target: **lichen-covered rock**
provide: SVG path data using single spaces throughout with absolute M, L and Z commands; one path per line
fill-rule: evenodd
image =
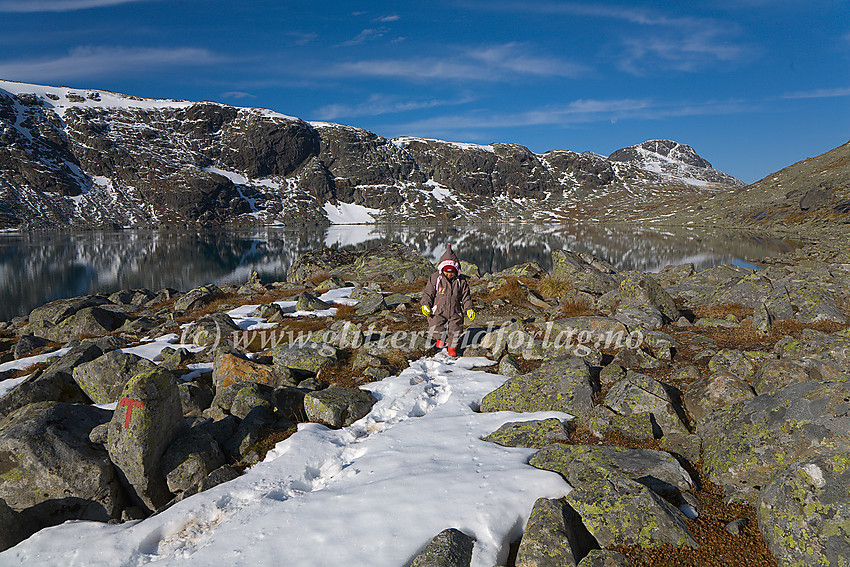
M 535 371 L 509 379 L 500 387 L 484 396 L 479 409 L 484 412 L 507 411 L 525 412 L 546 411 L 562 411 L 580 417 L 587 416 L 593 406 L 592 397 L 594 389 L 589 369 L 581 358 L 566 357 L 559 359 L 548 361 Z
M 602 439 L 608 433 L 616 433 L 636 439 L 647 440 L 661 437 L 661 429 L 654 422 L 653 414 L 649 412 L 640 412 L 629 415 L 621 415 L 603 406 L 595 406 L 592 411 L 588 423 L 588 428 L 595 437 Z
M 503 446 L 514 447 L 541 448 L 553 443 L 565 443 L 569 441 L 569 434 L 563 422 L 554 418 L 521 422 L 510 422 L 503 425 L 498 429 L 482 439 L 485 441 L 492 442 Z
M 757 506 L 759 526 L 761 533 L 777 563 L 783 567 L 807 567 L 815 565 L 839 565 L 846 564 L 850 555 L 850 500 L 847 496 L 850 489 L 850 455 L 843 446 L 840 453 L 800 461 L 783 469 L 761 490 Z
M 51 326 L 59 323 L 82 309 L 89 307 L 93 307 L 110 303 L 106 297 L 98 295 L 86 295 L 72 298 L 66 298 L 55 300 L 40 306 L 32 310 L 28 317 L 29 323 L 36 326 L 45 323 Z
M 316 296 L 308 292 L 304 291 L 297 298 L 295 307 L 296 311 L 311 311 L 326 310 L 332 306 Z
M 698 423 L 697 432 L 703 441 L 703 470 L 711 481 L 724 487 L 729 494 L 738 492 L 744 498 L 754 498 L 753 488 L 764 486 L 779 470 L 793 463 L 832 454 L 836 447 L 844 447 L 850 443 L 850 375 L 846 375 L 828 382 L 809 382 L 792 384 L 780 390 L 760 395 L 707 415 Z
M 472 559 L 472 555 L 475 539 L 454 528 L 450 528 L 441 532 L 430 541 L 422 552 L 415 557 L 410 564 L 410 567 L 469 567 Z
M 161 464 L 162 455 L 175 438 L 184 430 L 184 424 L 178 387 L 172 371 L 159 368 L 136 375 L 128 381 L 122 391 L 119 403 L 109 424 L 107 446 L 111 460 L 122 472 L 137 505 L 142 505 L 151 510 L 155 510 L 169 501 L 172 497 L 167 487 Z
M 66 342 L 79 337 L 102 336 L 119 328 L 126 321 L 126 315 L 111 309 L 96 306 L 94 307 L 86 307 L 76 312 L 55 325 L 43 327 L 36 330 L 31 323 L 30 327 L 35 334 L 57 342 Z
M 579 516 L 573 509 L 559 500 L 540 498 L 534 504 L 519 546 L 515 564 L 519 567 L 560 567 L 575 566 L 592 548 L 598 548 L 598 544 L 583 525 Z
M 370 392 L 358 389 L 334 386 L 325 389 L 305 394 L 304 401 L 304 406 L 308 419 L 312 422 L 324 423 L 332 427 L 342 427 L 350 425 L 370 412 L 376 401 Z
M 760 365 L 766 362 L 777 358 L 774 353 L 750 350 L 744 351 L 732 349 L 722 349 L 715 354 L 709 361 L 708 365 L 711 372 L 717 372 L 724 369 L 744 380 L 749 380 Z
M 288 372 L 282 372 L 276 367 L 255 362 L 237 354 L 229 352 L 222 352 L 217 355 L 214 363 L 212 379 L 216 392 L 233 384 L 241 382 L 249 382 L 268 385 L 274 387 L 293 384 L 291 376 Z
M 629 563 L 628 558 L 621 553 L 610 550 L 592 550 L 579 562 L 577 567 L 628 567 Z
M 564 498 L 580 516 L 587 529 L 603 548 L 618 545 L 637 545 L 645 549 L 669 545 L 676 547 L 688 546 L 694 548 L 699 546 L 688 531 L 685 517 L 681 512 L 651 490 L 619 473 L 591 464 L 586 464 L 572 472 L 572 491 Z
M 701 459 L 701 454 L 702 442 L 698 435 L 692 434 L 687 434 L 673 433 L 663 437 L 660 441 L 659 446 L 661 450 L 677 454 L 695 467 Z
M 88 439 L 93 428 L 109 420 L 110 412 L 90 406 L 55 402 L 42 402 L 24 407 L 7 416 L 0 424 L 0 495 L 13 510 L 23 511 L 28 521 L 38 528 L 59 524 L 69 519 L 84 519 L 104 522 L 119 517 L 124 504 L 123 492 L 112 465 L 105 450 Z
M 296 345 L 279 345 L 272 349 L 271 353 L 275 367 L 280 369 L 287 368 L 291 370 L 301 371 L 311 374 L 315 374 L 322 368 L 336 362 L 338 358 L 336 349 L 329 345 L 314 343 L 308 343 L 302 346 Z
M 208 284 L 191 290 L 178 298 L 174 305 L 174 311 L 192 311 L 200 308 L 223 296 L 223 292 L 216 286 L 212 284 Z
M 235 391 L 235 395 L 229 409 L 231 414 L 243 420 L 254 407 L 263 406 L 274 409 L 273 396 L 274 390 L 270 385 L 250 383 L 238 383 L 232 386 Z
M 750 384 L 732 373 L 724 369 L 720 369 L 712 374 L 702 378 L 690 384 L 683 397 L 683 402 L 693 420 L 698 421 L 709 413 L 745 399 L 753 398 L 757 395 Z
M 89 403 L 88 398 L 72 377 L 73 368 L 98 357 L 108 350 L 116 348 L 115 344 L 120 344 L 121 340 L 110 337 L 107 339 L 84 341 L 53 362 L 42 372 L 35 372 L 0 399 L 0 417 L 5 416 L 16 409 L 23 407 L 29 404 L 47 401 L 57 401 L 71 403 Z
M 134 375 L 155 368 L 156 364 L 135 354 L 111 351 L 91 361 L 81 364 L 73 369 L 73 379 L 94 403 L 111 403 L 117 400 L 126 382 Z
M 614 411 L 622 415 L 630 415 L 643 412 L 650 412 L 653 416 L 655 422 L 661 430 L 662 434 L 668 434 L 673 432 L 684 433 L 690 433 L 683 421 L 680 409 L 676 399 L 672 396 L 669 388 L 648 376 L 630 371 L 624 379 L 612 386 L 605 398 L 604 404 Z
M 688 472 L 684 470 L 675 458 L 667 452 L 647 449 L 631 449 L 614 446 L 552 444 L 535 453 L 528 463 L 538 468 L 559 473 L 575 488 L 586 471 L 587 465 L 621 474 L 646 486 L 661 496 L 670 496 L 693 489 L 694 483 Z
M 677 342 L 671 335 L 657 331 L 649 331 L 644 338 L 644 343 L 649 349 L 653 356 L 657 359 L 670 362 L 680 347 Z
M 522 371 L 517 360 L 513 355 L 508 354 L 503 356 L 499 362 L 498 370 L 498 374 L 509 377 L 515 377 L 521 375 Z
M 654 306 L 650 305 L 635 305 L 624 303 L 620 303 L 614 311 L 614 318 L 630 328 L 648 331 L 659 329 L 665 324 L 666 320 L 664 316 L 660 310 Z
M 789 358 L 798 359 L 814 357 L 836 363 L 840 366 L 846 365 L 850 354 L 850 337 L 841 333 L 826 334 L 813 329 L 805 329 L 799 340 L 789 336 L 782 339 L 774 345 L 774 352 L 782 359 Z
M 196 417 L 201 416 L 203 411 L 210 407 L 214 398 L 214 391 L 205 383 L 191 381 L 189 382 L 182 382 L 178 384 L 182 410 L 184 416 L 189 417 Z
M 199 345 L 206 346 L 217 345 L 231 338 L 235 332 L 239 332 L 239 328 L 234 322 L 231 317 L 224 313 L 213 313 L 213 314 L 205 316 L 190 324 L 183 330 L 182 342 L 192 342 Z
M 38 348 L 46 346 L 49 342 L 47 339 L 40 337 L 25 334 L 20 337 L 15 345 L 13 352 L 13 355 L 16 360 L 30 355 L 31 352 Z
M 679 316 L 679 311 L 672 296 L 668 293 L 650 276 L 641 272 L 629 271 L 618 274 L 620 280 L 619 289 L 623 304 L 635 306 L 651 306 L 658 310 L 667 321 L 676 321 Z
M 552 256 L 553 266 L 551 274 L 553 278 L 568 281 L 578 290 L 598 294 L 603 294 L 617 288 L 617 280 L 613 272 L 593 265 L 587 261 L 579 254 L 565 250 L 552 250 Z
M 176 494 L 188 490 L 199 483 L 211 473 L 226 463 L 224 454 L 215 439 L 208 433 L 202 430 L 194 429 L 179 437 L 169 445 L 162 457 L 162 468 L 169 491 Z
M 843 374 L 842 369 L 834 363 L 814 358 L 806 358 L 802 359 L 789 359 L 771 360 L 763 364 L 755 373 L 752 378 L 753 387 L 759 394 L 780 389 L 790 384 L 809 381 L 828 381 L 834 379 Z
M 355 308 L 355 314 L 359 316 L 371 315 L 380 311 L 384 311 L 388 308 L 383 296 L 379 294 L 372 294 L 359 301 Z

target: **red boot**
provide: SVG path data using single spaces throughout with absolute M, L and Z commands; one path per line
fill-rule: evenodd
M 445 345 L 444 341 L 441 339 L 437 339 L 436 342 L 436 348 L 443 348 Z
M 456 348 L 452 347 L 448 347 L 447 350 L 447 354 L 451 357 L 457 357 L 457 353 Z

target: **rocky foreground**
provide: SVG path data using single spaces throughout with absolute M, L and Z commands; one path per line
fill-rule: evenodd
M 509 380 L 481 400 L 479 411 L 565 411 L 576 419 L 510 423 L 484 439 L 491 443 L 538 448 L 529 465 L 558 472 L 575 489 L 562 500 L 538 500 L 509 560 L 516 565 L 840 565 L 850 554 L 850 361 L 850 254 L 837 244 L 760 261 L 758 271 L 727 264 L 696 273 L 692 265 L 669 266 L 657 274 L 618 271 L 602 259 L 555 250 L 551 274 L 532 263 L 481 276 L 474 265 L 465 265 L 479 316 L 468 332 L 463 355 L 487 356 Z M 305 420 L 343 428 L 368 413 L 375 399 L 356 385 L 396 374 L 412 360 L 431 353 L 417 297 L 434 265 L 409 248 L 394 245 L 376 251 L 354 252 L 323 249 L 301 256 L 290 268 L 286 282 L 263 283 L 256 276 L 241 286 L 204 286 L 188 292 L 133 290 L 54 301 L 3 325 L 0 360 L 22 362 L 0 376 L 0 385 L 17 384 L 0 399 L 0 541 L 5 549 L 43 528 L 76 518 L 114 523 L 147 517 L 181 499 L 237 477 Z M 475 542 L 448 525 L 411 565 L 467 565 Z M 171 343 L 151 361 L 131 351 L 166 335 Z M 345 287 L 350 301 L 332 305 L 318 298 L 322 292 Z M 243 314 L 262 324 L 249 329 Z

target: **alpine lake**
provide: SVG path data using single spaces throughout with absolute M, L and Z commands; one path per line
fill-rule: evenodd
M 439 226 L 337 225 L 326 228 L 180 231 L 128 230 L 101 232 L 72 232 L 0 233 L 0 321 L 28 314 L 33 308 L 55 299 L 99 292 L 111 293 L 120 289 L 148 288 L 154 292 L 167 286 L 184 292 L 207 283 L 223 284 L 244 282 L 254 270 L 266 281 L 283 281 L 287 270 L 300 254 L 322 247 L 366 249 L 397 241 L 412 247 L 434 262 L 438 259 L 449 242 L 461 259 L 476 264 L 484 275 L 518 264 L 534 261 L 547 270 L 552 267 L 551 250 L 562 249 L 593 254 L 624 270 L 657 271 L 669 264 L 693 263 L 697 270 L 728 262 L 750 267 L 760 259 L 793 250 L 799 243 L 792 240 L 738 231 L 705 229 L 637 229 L 630 227 L 583 225 L 531 225 Z

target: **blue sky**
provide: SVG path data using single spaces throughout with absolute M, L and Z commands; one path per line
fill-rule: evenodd
M 478 143 L 507 142 L 522 144 L 539 153 L 554 149 L 590 150 L 603 154 L 649 139 L 667 138 L 691 145 L 716 167 L 750 183 L 801 159 L 827 151 L 850 140 L 850 2 L 839 0 L 749 0 L 609 2 L 525 2 L 496 0 L 377 2 L 289 2 L 194 0 L 0 0 L 0 78 L 42 84 L 104 89 L 148 97 L 212 100 L 242 106 L 260 106 L 308 120 L 325 120 L 363 127 L 385 137 L 409 135 Z

